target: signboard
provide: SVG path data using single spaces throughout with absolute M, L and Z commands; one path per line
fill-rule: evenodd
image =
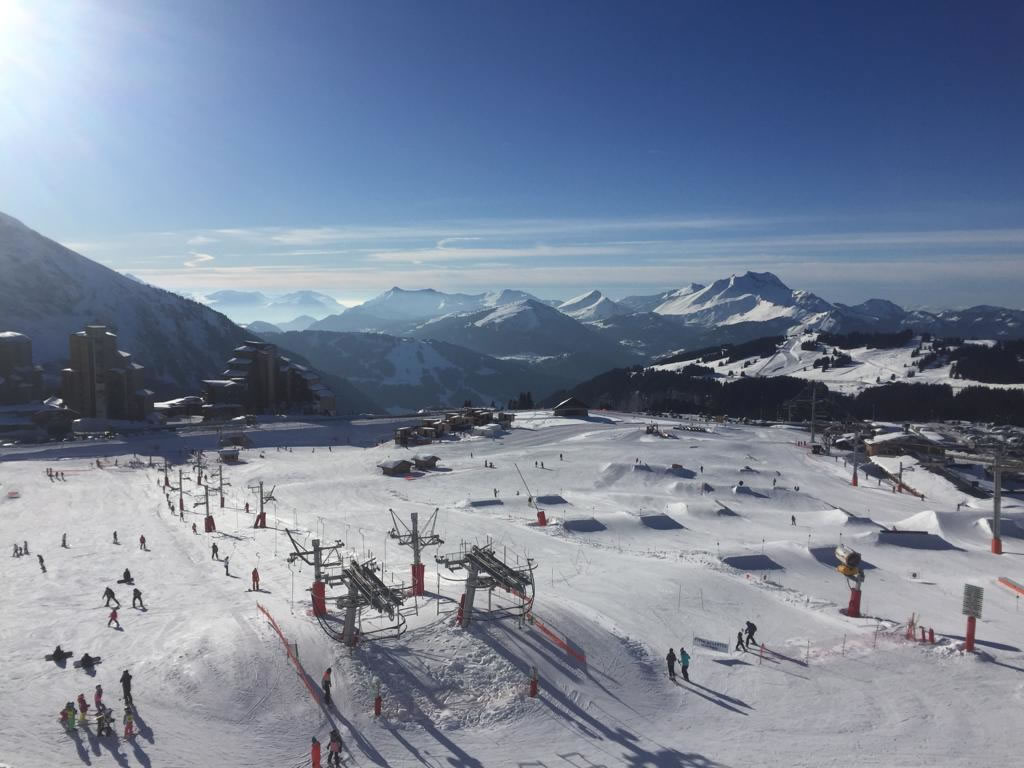
M 982 615 L 982 610 L 984 589 L 975 585 L 965 584 L 964 589 L 962 611 L 964 615 L 972 617 L 976 619 L 980 619 Z
M 694 636 L 693 639 L 693 646 L 704 648 L 714 651 L 724 653 L 729 653 L 729 644 Z

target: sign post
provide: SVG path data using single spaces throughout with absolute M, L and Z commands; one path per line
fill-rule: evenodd
M 975 652 L 975 640 L 976 620 L 982 617 L 982 610 L 984 589 L 975 585 L 965 584 L 963 598 L 962 613 L 967 616 L 967 625 L 965 649 L 968 652 Z

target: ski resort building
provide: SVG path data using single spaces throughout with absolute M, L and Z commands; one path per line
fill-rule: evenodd
M 219 379 L 209 379 L 202 382 L 204 402 L 213 408 L 204 408 L 205 412 L 224 415 L 237 409 L 250 413 L 275 412 L 299 409 L 306 413 L 333 414 L 337 408 L 335 394 L 321 382 L 319 376 L 306 367 L 278 354 L 277 346 L 263 341 L 250 340 L 235 349 Z
M 553 410 L 553 416 L 567 418 L 587 418 L 589 414 L 588 406 L 583 402 L 574 396 L 571 396 L 555 406 Z
M 144 366 L 134 362 L 131 354 L 117 348 L 117 335 L 102 325 L 92 325 L 71 335 L 69 341 L 70 366 L 62 370 L 62 394 L 67 406 L 85 418 L 128 420 L 142 420 L 153 412 L 154 393 L 144 387 Z
M 380 462 L 377 466 L 381 469 L 383 474 L 387 476 L 395 476 L 400 477 L 404 476 L 410 472 L 413 466 L 411 461 L 403 459 L 391 460 Z
M 944 459 L 945 452 L 944 448 L 920 435 L 915 433 L 894 432 L 883 434 L 864 440 L 867 456 L 901 456 L 908 455 L 923 459 Z
M 32 365 L 32 343 L 29 337 L 20 333 L 8 331 L 0 333 L 0 404 L 22 404 L 42 399 L 42 367 Z

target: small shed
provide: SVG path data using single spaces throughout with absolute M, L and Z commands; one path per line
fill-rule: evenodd
M 414 465 L 411 461 L 404 459 L 381 461 L 377 466 L 382 469 L 383 474 L 389 476 L 403 476 L 409 473 Z
M 419 454 L 412 457 L 412 460 L 416 468 L 423 470 L 435 469 L 439 460 L 439 456 L 434 455 Z
M 558 404 L 554 407 L 553 412 L 554 416 L 566 418 L 587 418 L 589 415 L 589 407 L 583 402 L 574 396 L 571 396 Z
M 239 459 L 239 449 L 236 447 L 223 447 L 218 450 L 219 458 L 225 463 L 236 463 Z

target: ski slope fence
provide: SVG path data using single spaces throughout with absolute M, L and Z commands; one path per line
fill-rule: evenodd
M 1006 577 L 998 577 L 998 583 L 1024 596 L 1024 585 Z
M 319 693 L 309 681 L 309 677 L 305 672 L 304 668 L 293 651 L 293 646 L 289 643 L 276 621 L 268 611 L 261 604 L 257 603 L 257 608 L 267 619 L 272 627 L 283 643 L 287 656 L 291 660 L 297 671 L 299 677 L 306 687 L 315 703 L 319 703 Z
M 541 631 L 549 640 L 583 665 L 586 665 L 586 655 L 582 650 L 572 645 L 548 627 L 537 617 L 533 614 L 532 621 L 533 625 Z

